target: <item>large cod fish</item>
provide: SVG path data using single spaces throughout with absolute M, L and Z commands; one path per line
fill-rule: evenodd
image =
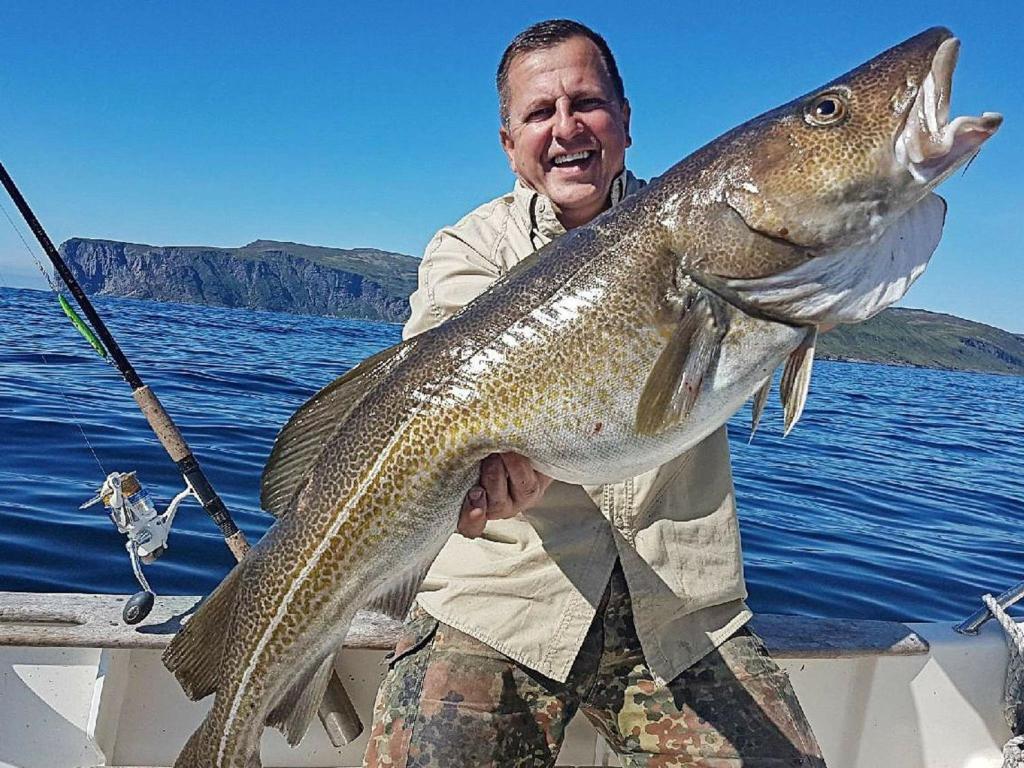
M 213 707 L 174 764 L 180 768 L 258 767 L 260 738 L 266 724 L 281 728 L 293 745 L 304 735 L 321 699 L 354 611 L 368 605 L 403 614 L 430 563 L 456 527 L 460 504 L 488 453 L 511 450 L 530 457 L 536 468 L 562 481 L 591 484 L 621 481 L 660 465 L 698 443 L 754 396 L 755 424 L 775 368 L 785 364 L 781 385 L 787 431 L 799 417 L 807 391 L 818 325 L 863 321 L 900 298 L 925 267 L 941 236 L 946 204 L 931 190 L 971 158 L 1002 123 L 998 114 L 949 119 L 950 89 L 959 43 L 946 28 L 931 28 L 822 87 L 737 127 L 683 160 L 640 192 L 538 252 L 443 325 L 374 356 L 312 398 L 282 429 L 265 472 L 262 502 L 279 520 L 207 600 L 169 646 L 164 660 L 193 699 L 215 692 Z

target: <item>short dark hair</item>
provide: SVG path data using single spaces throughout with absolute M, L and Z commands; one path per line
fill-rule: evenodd
M 525 53 L 553 47 L 574 37 L 583 37 L 593 42 L 598 49 L 616 97 L 621 104 L 625 103 L 624 85 L 612 52 L 603 37 L 585 25 L 576 21 L 567 19 L 550 19 L 533 24 L 518 34 L 504 51 L 497 71 L 496 82 L 499 99 L 500 118 L 503 124 L 507 124 L 509 117 L 509 100 L 508 69 L 515 58 Z

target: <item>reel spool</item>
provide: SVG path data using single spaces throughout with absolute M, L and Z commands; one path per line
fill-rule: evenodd
M 174 498 L 163 513 L 158 512 L 147 490 L 143 488 L 134 471 L 126 473 L 111 472 L 93 498 L 81 505 L 81 510 L 102 502 L 118 531 L 127 537 L 126 546 L 136 580 L 143 589 L 128 600 L 123 610 L 123 619 L 128 624 L 136 624 L 147 616 L 153 607 L 155 595 L 143 573 L 142 566 L 154 562 L 166 549 L 172 521 L 181 502 L 194 493 L 191 487 L 187 487 Z

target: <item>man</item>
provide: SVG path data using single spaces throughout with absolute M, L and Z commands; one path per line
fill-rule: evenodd
M 430 569 L 378 696 L 366 759 L 368 767 L 553 766 L 569 719 L 581 709 L 629 766 L 684 765 L 713 768 L 825 765 L 786 675 L 771 661 L 759 640 L 742 627 L 748 619 L 727 445 L 724 427 L 691 451 L 656 470 L 621 484 L 584 488 L 553 481 L 533 470 L 527 458 L 513 454 L 491 455 L 481 464 L 480 483 L 465 497 L 458 529 Z M 643 185 L 625 169 L 630 109 L 614 59 L 603 38 L 577 22 L 555 20 L 538 23 L 518 35 L 502 56 L 497 79 L 501 116 L 500 138 L 516 180 L 513 191 L 482 206 L 435 236 L 425 253 L 405 335 L 410 337 L 444 321 L 528 255 L 570 229 L 583 225 Z

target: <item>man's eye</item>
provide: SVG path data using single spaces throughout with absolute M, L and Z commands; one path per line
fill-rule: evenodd
M 607 100 L 601 98 L 591 97 L 578 100 L 579 101 L 574 102 L 574 108 L 578 111 L 588 111 L 601 108 L 608 104 Z
M 554 109 L 551 107 L 541 107 L 543 108 L 534 109 L 526 115 L 524 122 L 535 122 L 547 119 L 554 114 Z

